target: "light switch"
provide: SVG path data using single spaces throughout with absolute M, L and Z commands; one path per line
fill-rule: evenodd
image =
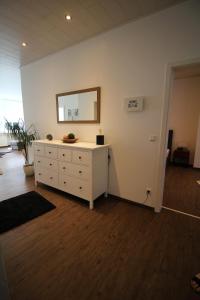
M 150 143 L 151 142 L 155 142 L 157 140 L 157 136 L 155 135 L 150 135 L 149 138 Z

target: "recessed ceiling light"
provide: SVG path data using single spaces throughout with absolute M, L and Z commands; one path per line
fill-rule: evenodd
M 66 15 L 65 16 L 66 20 L 70 21 L 71 20 L 71 16 L 68 14 Z
M 27 46 L 27 43 L 26 42 L 22 42 L 22 46 L 25 47 Z

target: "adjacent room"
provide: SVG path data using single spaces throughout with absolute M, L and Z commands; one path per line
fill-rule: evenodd
M 0 4 L 0 300 L 7 300 L 96 300 L 193 299 L 200 299 L 200 201 L 199 166 L 200 132 L 198 122 L 200 107 L 199 89 L 200 41 L 200 0 L 194 0 L 106 0 L 55 0 L 27 1 L 2 0 Z M 191 73 L 191 66 L 196 67 L 195 72 Z
M 169 130 L 168 137 L 168 149 L 169 151 L 167 161 L 165 181 L 164 200 L 163 205 L 169 208 L 174 209 L 200 217 L 199 183 L 200 185 L 200 65 L 198 64 L 189 65 L 178 67 L 173 70 L 173 80 L 171 88 L 171 92 L 168 117 L 168 126 Z

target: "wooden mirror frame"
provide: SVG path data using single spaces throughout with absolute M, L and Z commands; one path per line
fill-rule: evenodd
M 87 124 L 96 123 L 100 123 L 100 104 L 101 92 L 101 88 L 99 87 L 93 87 L 95 88 L 91 88 L 79 90 L 62 93 L 56 94 L 56 105 L 57 119 L 57 123 L 83 123 Z M 92 91 L 96 91 L 97 93 L 97 119 L 95 120 L 71 120 L 59 121 L 59 111 L 58 106 L 59 96 L 63 96 L 76 94 L 90 92 Z

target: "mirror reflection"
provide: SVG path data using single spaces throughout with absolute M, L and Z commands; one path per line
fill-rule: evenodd
M 63 123 L 61 122 L 68 123 L 66 122 L 75 123 L 100 123 L 100 87 L 95 87 L 97 88 L 93 88 L 82 90 L 70 92 L 59 94 L 56 95 L 57 105 L 57 117 L 58 123 Z

